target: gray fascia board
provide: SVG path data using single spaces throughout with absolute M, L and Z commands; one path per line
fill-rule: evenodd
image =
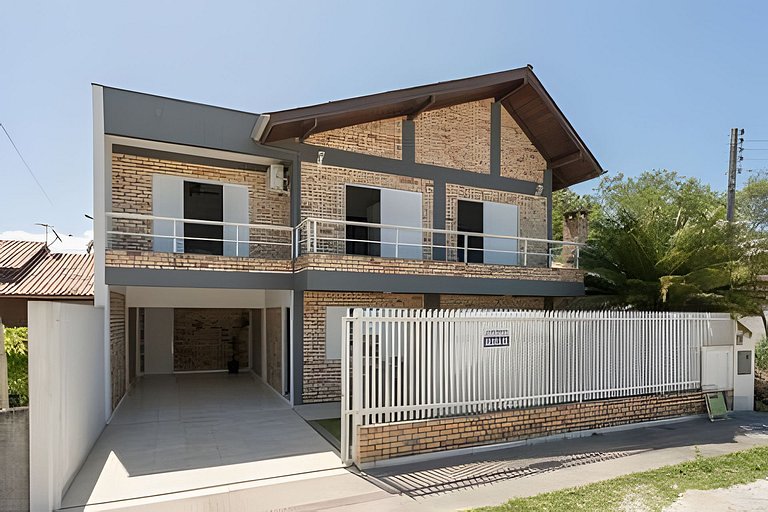
M 583 282 L 481 278 L 449 276 L 435 276 L 395 274 L 372 274 L 356 272 L 344 272 L 305 270 L 295 274 L 295 285 L 297 290 L 330 291 L 372 291 L 390 293 L 430 293 L 484 295 L 536 296 L 551 297 L 582 296 L 585 292 Z
M 151 269 L 106 267 L 106 284 L 116 286 L 180 287 L 189 288 L 216 288 L 249 289 L 293 290 L 294 286 L 294 275 L 290 273 L 258 272 L 216 271 L 169 269 Z
M 273 143 L 273 145 L 281 148 L 299 153 L 299 157 L 302 162 L 316 162 L 318 151 L 324 151 L 325 155 L 323 161 L 323 165 L 351 168 L 431 180 L 441 178 L 449 183 L 474 187 L 505 191 L 531 195 L 535 193 L 538 183 L 501 177 L 502 176 L 469 172 L 461 170 L 380 157 L 302 143 L 292 142 Z
M 283 149 L 257 144 L 249 137 L 259 114 L 233 110 L 123 90 L 104 87 L 104 134 L 211 149 L 264 156 L 278 159 L 291 158 L 291 153 Z

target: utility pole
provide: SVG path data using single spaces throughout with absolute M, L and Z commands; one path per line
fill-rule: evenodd
M 727 202 L 727 218 L 728 222 L 733 222 L 735 215 L 735 202 L 736 184 L 737 170 L 739 158 L 738 152 L 739 136 L 739 129 L 732 127 L 730 137 L 730 151 L 728 175 Z
M 727 199 L 727 218 L 728 222 L 733 222 L 734 218 L 735 204 L 736 176 L 737 168 L 737 150 L 738 128 L 732 128 L 730 135 L 730 148 L 728 174 Z

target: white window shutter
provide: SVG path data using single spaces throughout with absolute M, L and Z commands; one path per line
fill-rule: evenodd
M 225 223 L 249 224 L 248 194 L 248 188 L 243 186 L 229 185 L 224 185 L 223 188 L 223 219 Z M 235 226 L 225 225 L 223 232 L 225 242 L 223 250 L 225 256 L 234 256 L 245 257 L 249 256 L 249 228 L 246 226 Z
M 152 186 L 152 215 L 158 217 L 165 217 L 177 219 L 183 219 L 183 178 L 164 175 L 153 175 Z M 152 234 L 160 236 L 153 237 L 153 252 L 184 252 L 184 223 L 180 221 L 162 220 L 153 220 Z
M 398 230 L 390 228 L 381 228 L 381 256 L 386 257 L 395 257 L 413 259 L 422 259 L 423 255 L 422 245 L 423 241 L 422 224 L 422 193 L 389 189 L 381 189 L 381 223 L 385 224 L 418 228 L 413 230 Z
M 517 205 L 491 202 L 484 202 L 483 209 L 483 230 L 485 234 L 509 236 L 518 236 L 519 210 Z M 484 263 L 492 264 L 517 265 L 519 260 L 518 247 L 518 240 L 484 237 Z

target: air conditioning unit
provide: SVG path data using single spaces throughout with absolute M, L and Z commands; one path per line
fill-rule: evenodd
M 268 177 L 268 188 L 273 191 L 284 192 L 288 192 L 288 181 L 284 165 L 274 164 L 269 166 Z

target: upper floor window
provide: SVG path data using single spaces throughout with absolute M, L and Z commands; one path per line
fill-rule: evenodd
M 154 175 L 152 193 L 153 227 L 153 250 L 159 252 L 169 252 L 237 256 L 249 256 L 249 246 L 248 187 L 204 180 L 190 180 L 180 176 Z
M 422 238 L 422 193 L 383 188 L 347 185 L 345 202 L 346 210 L 346 254 L 419 259 L 423 257 Z

